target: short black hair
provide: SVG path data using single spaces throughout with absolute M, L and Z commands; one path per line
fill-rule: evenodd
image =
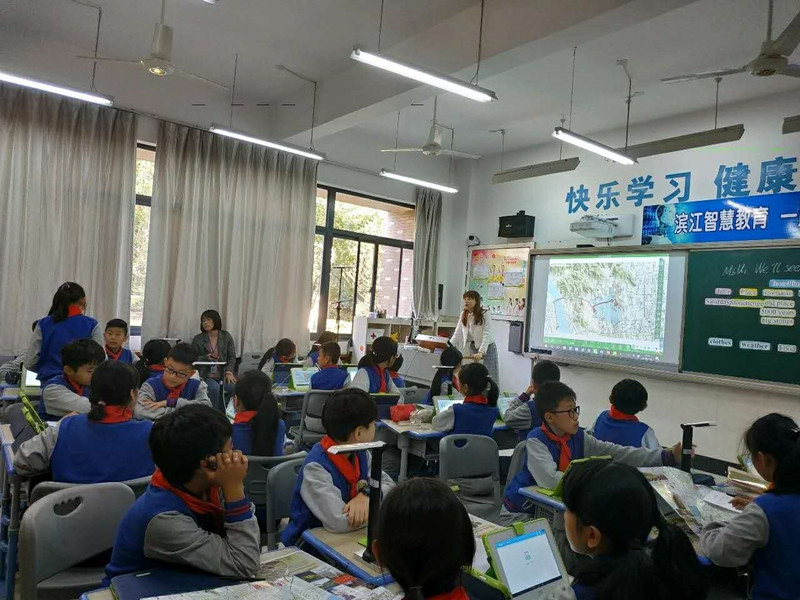
M 106 324 L 105 331 L 111 328 L 119 328 L 123 330 L 126 337 L 128 336 L 128 326 L 127 322 L 122 319 L 116 318 L 111 320 Z
M 533 383 L 539 386 L 548 381 L 560 381 L 560 369 L 555 362 L 548 360 L 538 360 L 535 364 L 532 371 L 532 379 Z
M 647 407 L 648 399 L 648 394 L 646 389 L 639 381 L 632 379 L 623 379 L 614 386 L 611 392 L 610 401 L 612 405 L 622 412 L 627 414 L 634 415 L 643 410 Z
M 61 358 L 62 366 L 67 366 L 74 370 L 76 370 L 84 365 L 96 365 L 104 361 L 106 357 L 104 348 L 90 338 L 81 338 L 64 345 L 61 350 Z
M 339 443 L 345 441 L 357 427 L 367 427 L 377 419 L 377 409 L 375 403 L 366 391 L 356 388 L 347 388 L 336 392 L 327 399 L 322 412 L 322 425 L 329 436 Z
M 202 321 L 207 318 L 212 320 L 214 329 L 218 331 L 222 329 L 222 320 L 219 312 L 213 309 L 208 309 L 201 314 L 201 325 L 200 329 L 201 333 L 205 333 L 205 332 L 202 326 Z
M 338 364 L 341 354 L 341 348 L 337 342 L 326 342 L 321 346 L 320 351 L 323 354 L 334 364 Z
M 536 408 L 541 417 L 544 418 L 545 413 L 556 411 L 561 400 L 565 398 L 569 399 L 576 400 L 576 394 L 570 387 L 563 383 L 555 381 L 546 381 L 540 388 L 534 399 Z
M 208 406 L 197 403 L 192 403 L 157 419 L 149 436 L 149 447 L 155 464 L 173 486 L 180 486 L 191 480 L 200 465 L 201 461 L 222 451 L 225 445 L 232 435 L 232 426 L 224 414 Z
M 94 372 L 91 379 L 91 389 L 89 399 L 91 407 L 87 417 L 93 421 L 99 421 L 105 416 L 105 406 L 127 406 L 131 401 L 130 392 L 139 389 L 139 374 L 132 364 L 114 360 L 106 360 L 100 364 Z
M 404 361 L 404 356 L 400 355 L 395 358 L 395 359 L 390 366 L 390 369 L 395 372 L 399 371 L 399 369 L 403 367 Z
M 186 343 L 177 343 L 169 352 L 168 357 L 175 361 L 175 362 L 191 366 L 195 362 L 197 361 L 199 355 L 196 349 L 192 344 Z

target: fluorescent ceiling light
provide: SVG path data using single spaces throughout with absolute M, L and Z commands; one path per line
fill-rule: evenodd
M 559 160 L 511 169 L 500 172 L 493 175 L 492 180 L 493 184 L 503 183 L 517 180 L 542 176 L 575 170 L 581 161 L 577 156 L 572 158 Z
M 637 161 L 629 157 L 608 146 L 599 143 L 581 135 L 560 127 L 556 127 L 552 135 L 556 138 L 563 141 L 585 149 L 609 159 L 624 165 L 633 165 Z
M 481 102 L 487 102 L 497 99 L 496 95 L 493 91 L 420 67 L 393 59 L 380 54 L 366 51 L 359 46 L 355 46 L 351 54 L 351 58 L 360 62 L 374 66 L 417 81 Z
M 106 106 L 112 105 L 113 101 L 111 98 L 62 87 L 35 80 L 17 76 L 4 72 L 0 72 L 0 81 L 6 82 L 51 93 Z
M 680 151 L 740 140 L 744 132 L 744 124 L 730 126 L 704 131 L 630 146 L 626 149 L 617 150 L 634 159 Z
M 795 133 L 800 132 L 800 115 L 797 116 L 787 117 L 784 120 L 782 131 L 783 134 Z
M 448 193 L 454 193 L 458 192 L 458 189 L 440 184 L 430 182 L 400 174 L 384 169 L 382 169 L 380 174 L 385 177 L 433 189 Z
M 317 160 L 325 160 L 325 154 L 320 152 L 282 143 L 277 143 L 253 137 L 216 125 L 212 125 L 210 131 L 217 134 L 247 142 L 279 150 Z

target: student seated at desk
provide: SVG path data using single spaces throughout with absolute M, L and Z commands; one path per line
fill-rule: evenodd
M 696 554 L 686 534 L 674 525 L 667 523 L 659 511 L 654 491 L 644 476 L 633 467 L 609 461 L 598 460 L 573 466 L 564 481 L 564 494 L 566 535 L 573 550 L 594 560 L 582 562 L 576 573 L 572 589 L 558 596 L 558 600 L 667 600 L 671 599 L 700 600 L 707 596 L 708 587 Z M 655 541 L 648 541 L 653 528 L 658 532 Z
M 361 528 L 367 524 L 369 508 L 369 494 L 368 481 L 370 473 L 371 455 L 367 451 L 345 454 L 329 454 L 328 450 L 333 446 L 374 441 L 377 415 L 376 405 L 369 395 L 362 390 L 349 388 L 337 392 L 328 399 L 323 408 L 322 422 L 327 434 L 320 442 L 314 445 L 305 460 L 297 481 L 292 498 L 290 523 L 281 536 L 281 540 L 285 546 L 293 546 L 297 543 L 304 531 L 321 526 L 334 533 L 341 533 Z M 388 492 L 395 483 L 383 472 L 381 485 L 383 493 Z
M 431 405 L 433 396 L 443 395 L 447 396 L 459 391 L 459 385 L 458 376 L 463 358 L 462 354 L 456 347 L 450 346 L 443 350 L 440 356 L 440 365 L 443 367 L 451 367 L 447 369 L 437 369 L 432 381 L 430 389 L 425 401 L 425 404 Z
M 399 394 L 399 390 L 391 378 L 389 368 L 398 351 L 398 344 L 391 338 L 384 335 L 375 339 L 369 352 L 359 362 L 357 372 L 348 386 L 360 389 L 372 394 L 381 393 Z
M 23 352 L 11 360 L 0 365 L 0 383 L 10 383 L 19 382 L 19 377 L 21 374 L 22 365 L 26 363 L 26 354 Z M 38 321 L 34 321 L 32 325 L 32 330 L 35 330 Z M 6 376 L 11 375 L 11 380 Z
M 336 333 L 328 331 L 323 331 L 319 336 L 312 346 L 311 351 L 303 362 L 303 366 L 306 367 L 319 366 L 319 359 L 322 347 L 324 345 L 330 342 L 336 342 L 338 346 L 338 337 Z
M 748 504 L 741 513 L 734 516 L 726 523 L 712 523 L 703 530 L 700 537 L 700 543 L 703 554 L 716 564 L 725 567 L 742 567 L 750 564 L 752 571 L 752 585 L 751 596 L 754 600 L 798 598 L 800 591 L 800 554 L 798 550 L 800 537 L 800 429 L 795 421 L 784 415 L 773 413 L 756 420 L 745 435 L 745 444 L 752 457 L 753 464 L 760 475 L 771 484 L 769 490 Z
M 492 437 L 495 423 L 500 416 L 497 404 L 499 393 L 497 385 L 489 376 L 487 368 L 482 363 L 472 363 L 461 369 L 459 380 L 462 392 L 465 397 L 462 404 L 455 404 L 433 417 L 432 427 L 438 431 L 454 434 L 472 434 Z
M 286 426 L 281 418 L 276 399 L 272 393 L 271 379 L 261 371 L 253 370 L 243 374 L 235 384 L 235 393 L 233 398 L 235 413 L 232 438 L 234 448 L 249 456 L 282 456 L 286 431 Z
M 343 389 L 347 384 L 349 380 L 349 373 L 339 368 L 338 365 L 341 353 L 341 348 L 337 342 L 327 342 L 321 346 L 318 358 L 318 365 L 321 370 L 310 377 L 310 387 L 314 390 L 334 390 Z
M 193 404 L 160 418 L 153 426 L 149 443 L 157 469 L 145 494 L 136 500 L 121 522 L 117 533 L 110 562 L 106 568 L 106 587 L 112 577 L 171 564 L 191 567 L 223 576 L 253 577 L 259 568 L 260 532 L 251 504 L 245 495 L 243 483 L 247 473 L 248 458 L 234 449 L 231 438 L 232 428 L 226 417 L 209 406 Z
M 642 447 L 650 449 L 661 449 L 661 446 L 652 428 L 638 420 L 635 415 L 647 408 L 648 396 L 647 391 L 641 383 L 632 379 L 624 379 L 615 385 L 612 390 L 610 398 L 611 408 L 598 416 L 590 433 L 597 439 L 621 445 L 635 447 Z
M 396 357 L 392 363 L 389 368 L 390 376 L 392 380 L 397 388 L 405 388 L 405 382 L 403 378 L 399 375 L 399 370 L 401 369 L 404 362 L 404 359 L 402 355 Z
M 149 378 L 161 376 L 164 372 L 166 359 L 172 347 L 168 341 L 163 339 L 154 339 L 148 341 L 143 347 L 140 360 L 134 364 L 140 378 L 140 388 Z
M 192 364 L 197 360 L 197 352 L 194 346 L 188 343 L 179 343 L 172 348 L 167 356 L 165 368 L 162 374 L 149 379 L 141 386 L 134 414 L 137 419 L 147 419 L 154 420 L 178 408 L 194 403 L 200 403 L 211 406 L 206 383 L 198 378 L 193 377 L 196 372 Z
M 37 409 L 43 421 L 55 421 L 70 413 L 88 413 L 92 407 L 89 400 L 91 379 L 96 367 L 105 360 L 105 353 L 102 347 L 91 339 L 78 339 L 63 346 L 61 350 L 61 362 L 63 366 L 63 374 L 50 379 L 44 386 L 42 390 L 42 398 Z
M 526 390 L 520 394 L 518 398 L 510 402 L 503 418 L 505 424 L 517 431 L 520 441 L 526 439 L 529 432 L 533 429 L 541 427 L 542 423 L 541 417 L 536 409 L 534 398 L 541 385 L 548 381 L 560 381 L 560 369 L 555 362 L 548 360 L 537 360 L 533 368 L 531 383 Z
M 296 344 L 291 340 L 287 338 L 282 338 L 276 345 L 265 352 L 258 366 L 258 370 L 262 371 L 272 378 L 274 372 L 275 364 L 280 363 L 286 364 L 295 362 L 297 351 Z
M 436 479 L 415 478 L 400 484 L 387 495 L 381 506 L 378 530 L 380 534 L 373 544 L 374 554 L 404 591 L 404 600 L 422 600 L 435 597 L 440 600 L 470 600 L 461 583 L 463 569 L 471 566 L 475 552 L 475 543 L 471 521 L 465 508 L 447 485 Z
M 50 427 L 21 445 L 14 458 L 14 466 L 17 473 L 25 477 L 52 469 L 52 481 L 85 484 L 131 480 L 152 475 L 155 469 L 148 444 L 148 438 L 153 424 L 149 421 L 133 420 L 133 411 L 138 391 L 138 375 L 132 365 L 117 361 L 105 361 L 97 367 L 91 378 L 90 409 L 88 413 L 63 418 L 55 427 Z
M 106 357 L 110 360 L 116 360 L 131 364 L 134 362 L 133 354 L 130 349 L 122 347 L 128 339 L 128 325 L 124 320 L 116 318 L 109 321 L 106 325 L 104 336 Z

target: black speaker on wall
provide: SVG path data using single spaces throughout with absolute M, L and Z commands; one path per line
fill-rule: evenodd
M 444 285 L 442 284 L 438 284 L 437 297 L 437 307 L 440 312 L 442 310 L 443 302 L 443 295 Z
M 499 217 L 499 225 L 498 236 L 508 238 L 529 238 L 534 237 L 535 217 L 531 215 L 526 215 L 524 211 L 520 211 L 515 215 Z

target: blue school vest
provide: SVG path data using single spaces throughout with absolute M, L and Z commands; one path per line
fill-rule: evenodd
M 525 403 L 530 413 L 531 425 L 530 429 L 518 430 L 518 441 L 523 441 L 527 438 L 529 433 L 533 430 L 540 428 L 542 424 L 541 416 L 535 406 L 535 400 L 532 398 Z
M 54 481 L 84 484 L 106 482 L 117 482 L 151 476 L 155 469 L 148 443 L 149 435 L 154 422 L 131 420 L 120 423 L 100 423 L 89 420 L 86 414 L 62 419 L 59 426 L 57 441 L 51 456 L 51 468 Z
M 405 383 L 404 379 L 400 376 L 399 375 L 395 377 L 391 377 L 392 380 L 397 388 L 405 388 Z
M 156 401 L 166 401 L 170 392 L 163 382 L 162 375 L 158 375 L 147 380 L 154 392 Z M 200 388 L 201 380 L 191 378 L 187 380 L 187 384 L 178 396 L 181 398 L 189 400 L 193 400 L 197 391 Z
M 432 400 L 433 396 L 437 396 L 441 394 L 441 390 L 434 390 L 430 389 L 423 404 L 432 405 Z M 442 376 L 441 380 L 441 384 L 452 383 L 452 376 Z
M 315 350 L 311 352 L 310 352 L 308 356 L 311 360 L 313 365 L 316 366 L 318 365 L 319 355 L 319 351 Z
M 644 423 L 637 421 L 630 421 L 614 419 L 610 415 L 610 411 L 604 411 L 598 417 L 594 425 L 593 434 L 595 438 L 600 440 L 614 443 L 619 445 L 639 448 L 642 447 L 642 440 L 649 427 Z
M 126 348 L 122 348 L 120 356 L 117 360 L 121 362 L 132 364 L 134 363 L 134 358 L 133 354 L 130 349 Z M 107 359 L 112 360 L 114 359 L 109 355 L 106 350 L 106 355 Z
M 453 404 L 454 418 L 454 426 L 450 434 L 468 434 L 481 435 L 492 437 L 494 424 L 499 417 L 499 408 L 475 403 Z
M 348 372 L 342 370 L 335 366 L 331 367 L 327 367 L 312 375 L 310 382 L 311 389 L 318 390 L 338 390 L 343 388 L 348 378 Z
M 42 397 L 37 407 L 37 411 L 43 421 L 59 421 L 63 417 L 52 415 L 47 413 L 44 398 L 44 389 L 52 385 L 55 385 L 67 388 L 69 390 L 75 392 L 66 380 L 65 376 L 62 374 L 49 380 L 42 388 Z M 83 397 L 89 398 L 90 393 L 90 386 L 84 386 L 83 393 Z
M 251 425 L 252 421 L 247 423 L 234 423 L 233 426 L 232 438 L 234 449 L 239 450 L 244 454 L 250 456 L 252 452 L 253 434 Z M 283 456 L 283 448 L 286 432 L 286 425 L 283 420 L 279 420 L 277 430 L 275 444 L 272 456 Z
M 287 548 L 296 544 L 305 530 L 322 526 L 321 522 L 311 511 L 302 499 L 301 492 L 304 470 L 300 470 L 292 498 L 290 512 L 291 516 L 289 525 L 281 535 L 281 540 Z M 309 464 L 318 463 L 331 474 L 334 485 L 340 491 L 343 502 L 350 502 L 350 487 L 346 479 L 330 460 L 327 454 L 319 442 L 313 446 L 304 462 L 303 469 Z M 360 470 L 360 479 L 368 481 L 368 458 L 366 450 L 357 453 Z
M 753 556 L 753 578 L 752 596 L 753 600 L 779 599 L 796 599 L 800 590 L 800 549 L 798 545 L 800 538 L 800 494 L 784 494 L 766 493 L 753 500 L 764 511 L 769 524 L 769 540 L 767 546 L 756 551 Z
M 381 383 L 379 373 L 377 367 L 364 367 L 361 369 L 365 370 L 368 375 L 370 384 L 369 393 L 380 393 Z M 390 388 L 391 378 L 388 369 L 384 371 L 385 389 L 384 393 L 388 393 Z
M 508 485 L 504 497 L 504 505 L 511 512 L 526 512 L 523 507 L 527 499 L 519 493 L 519 489 L 537 484 L 527 465 L 527 452 L 524 452 L 521 470 Z M 560 455 L 560 448 L 558 444 L 548 439 L 539 427 L 529 432 L 528 439 L 536 439 L 542 442 L 550 452 L 554 462 L 558 463 Z M 579 429 L 577 433 L 571 437 L 568 443 L 571 453 L 572 460 L 584 458 L 584 430 Z
M 75 315 L 58 322 L 54 321 L 52 316 L 45 317 L 38 321 L 42 336 L 41 348 L 37 368 L 37 377 L 40 382 L 44 382 L 62 373 L 63 369 L 61 361 L 61 350 L 63 346 L 77 339 L 86 338 L 91 338 L 93 330 L 97 325 L 97 320 L 83 315 Z

